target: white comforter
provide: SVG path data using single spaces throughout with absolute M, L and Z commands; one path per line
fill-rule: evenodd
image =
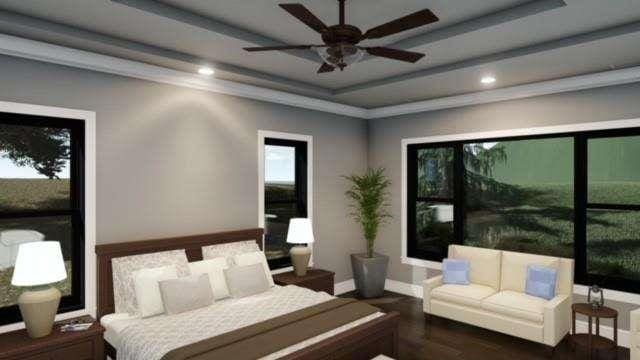
M 232 299 L 215 302 L 212 306 L 192 311 L 174 315 L 163 315 L 132 322 L 121 331 L 119 335 L 121 343 L 118 349 L 118 360 L 159 360 L 169 351 L 186 345 L 294 311 L 330 300 L 332 296 L 322 292 L 316 292 L 303 288 L 294 286 L 276 287 L 264 293 L 241 299 Z M 274 359 L 289 354 L 309 345 L 383 315 L 382 313 L 376 313 L 269 355 L 262 359 Z

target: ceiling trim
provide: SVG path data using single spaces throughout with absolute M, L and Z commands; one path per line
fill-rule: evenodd
M 631 83 L 640 82 L 640 66 L 591 74 L 515 86 L 405 104 L 368 109 L 251 85 L 218 79 L 205 77 L 139 62 L 119 58 L 3 34 L 0 34 L 0 54 L 24 58 L 152 81 L 247 98 L 347 116 L 369 119 L 383 118 L 431 111 L 510 100 Z
M 206 65 L 221 71 L 274 82 L 325 95 L 331 95 L 330 89 L 308 83 L 239 66 L 205 59 L 185 53 L 157 46 L 126 39 L 51 21 L 40 18 L 0 9 L 0 21 L 14 25 L 57 34 L 96 43 L 169 59 L 191 64 L 195 67 Z
M 481 56 L 456 62 L 437 66 L 416 71 L 356 84 L 333 90 L 333 94 L 341 94 L 358 91 L 407 80 L 473 67 L 495 62 L 529 55 L 563 48 L 603 39 L 634 33 L 640 31 L 640 20 L 628 23 L 600 29 L 588 32 L 526 46 Z
M 273 46 L 290 45 L 275 39 L 244 29 L 183 9 L 153 0 L 110 0 L 111 2 L 137 9 L 141 11 L 159 16 L 216 33 L 260 46 Z M 289 50 L 285 52 L 291 55 L 317 63 L 320 63 L 320 58 L 316 54 L 303 50 Z
M 575 91 L 594 88 L 640 82 L 640 66 L 629 68 L 564 78 L 534 83 L 472 93 L 404 104 L 393 106 L 379 107 L 368 111 L 368 118 L 384 118 L 402 115 L 460 107 L 533 97 L 558 93 Z
M 525 3 L 489 13 L 469 19 L 431 31 L 400 40 L 386 46 L 404 50 L 408 50 L 468 33 L 499 25 L 516 20 L 539 14 L 543 12 L 560 8 L 568 5 L 562 0 L 533 0 Z M 375 58 L 374 56 L 366 55 L 360 62 Z
M 276 103 L 331 113 L 362 118 L 366 118 L 367 110 L 362 108 L 276 90 L 219 79 L 206 77 L 148 64 L 90 52 L 23 38 L 8 35 L 0 34 L 0 53 L 7 55 L 25 58 L 74 67 L 131 77 L 231 95 Z

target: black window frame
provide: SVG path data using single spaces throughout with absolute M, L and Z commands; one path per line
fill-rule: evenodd
M 71 278 L 71 285 L 72 293 L 61 298 L 57 313 L 64 313 L 84 309 L 86 296 L 85 291 L 85 199 L 85 122 L 80 120 L 55 117 L 0 112 L 0 124 L 37 127 L 69 129 L 70 133 L 70 200 L 69 209 L 55 209 L 0 212 L 0 219 L 26 218 L 62 216 L 69 217 L 71 224 L 72 241 L 71 254 L 72 267 Z M 22 321 L 18 305 L 0 308 L 0 325 L 4 325 Z
M 407 256 L 411 258 L 439 262 L 447 256 L 446 247 L 437 253 L 426 253 L 415 250 L 416 244 L 416 202 L 421 200 L 417 195 L 417 149 L 451 147 L 455 150 L 454 183 L 454 241 L 449 244 L 464 244 L 465 232 L 465 212 L 464 208 L 465 200 L 465 177 L 463 153 L 463 145 L 481 142 L 493 142 L 527 140 L 551 138 L 572 138 L 574 149 L 573 165 L 574 183 L 574 237 L 573 245 L 575 266 L 574 279 L 575 284 L 590 285 L 595 283 L 610 289 L 640 293 L 640 279 L 627 279 L 588 273 L 587 260 L 587 211 L 591 209 L 640 211 L 640 204 L 624 204 L 590 203 L 588 199 L 588 139 L 640 136 L 640 127 L 594 130 L 503 137 L 483 138 L 474 138 L 462 140 L 442 142 L 407 144 L 406 212 L 407 216 L 405 220 L 407 225 L 406 242 Z
M 296 204 L 299 217 L 308 217 L 308 187 L 307 183 L 308 179 L 308 141 L 287 139 L 271 137 L 265 137 L 263 147 L 269 145 L 291 147 L 295 148 L 295 187 L 296 199 L 291 200 L 272 201 L 268 203 L 284 203 Z M 273 259 L 266 259 L 271 270 L 275 270 L 293 266 L 289 255 L 281 258 Z M 265 215 L 268 204 L 265 192 L 264 207 Z M 263 186 L 267 185 L 265 180 Z M 266 238 L 265 240 L 265 251 L 266 249 Z

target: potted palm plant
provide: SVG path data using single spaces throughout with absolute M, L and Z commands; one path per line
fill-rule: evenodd
M 362 175 L 353 174 L 343 177 L 350 182 L 350 188 L 344 193 L 351 202 L 350 207 L 350 214 L 356 222 L 361 225 L 367 249 L 366 253 L 360 254 L 351 254 L 351 260 L 356 288 L 360 296 L 367 298 L 378 297 L 383 294 L 389 257 L 374 252 L 374 245 L 378 232 L 379 227 L 392 215 L 387 211 L 389 194 L 388 189 L 391 183 L 385 175 L 384 168 L 370 168 Z

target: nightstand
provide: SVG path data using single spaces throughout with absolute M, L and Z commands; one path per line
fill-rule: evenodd
M 31 339 L 27 334 L 25 329 L 21 330 L 0 334 L 0 360 L 100 360 L 104 359 L 103 340 L 103 335 L 104 329 L 95 319 L 89 319 L 95 323 L 87 330 L 75 332 L 68 332 L 64 333 L 60 332 L 60 323 L 56 324 L 50 335 L 36 339 Z
M 308 269 L 307 274 L 301 277 L 294 275 L 296 274 L 292 271 L 274 275 L 273 278 L 275 283 L 283 286 L 290 285 L 294 285 L 307 288 L 316 291 L 323 291 L 331 295 L 334 295 L 334 272 L 318 269 Z

